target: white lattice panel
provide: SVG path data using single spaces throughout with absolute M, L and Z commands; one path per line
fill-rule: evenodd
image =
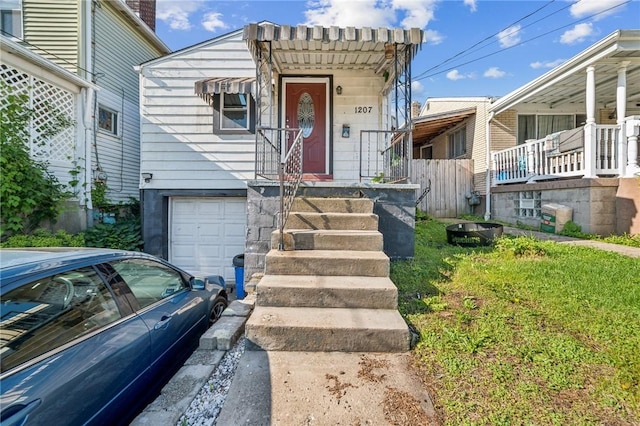
M 74 95 L 67 91 L 2 64 L 0 68 L 0 75 L 3 81 L 13 88 L 16 93 L 25 92 L 29 95 L 29 103 L 35 112 L 32 120 L 30 132 L 31 138 L 30 143 L 31 153 L 34 158 L 51 161 L 59 161 L 68 162 L 74 159 L 75 139 L 75 129 L 71 127 L 66 128 L 44 142 L 40 136 L 43 131 L 54 124 L 56 115 L 63 115 L 71 119 L 75 118 L 75 112 Z M 0 99 L 2 107 L 6 106 L 8 102 L 6 98 Z

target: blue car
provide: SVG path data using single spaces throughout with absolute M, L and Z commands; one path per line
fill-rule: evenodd
M 143 253 L 103 249 L 66 248 L 0 249 L 0 318 L 0 422 L 2 426 L 25 425 L 127 424 L 145 406 L 196 347 L 203 332 L 220 317 L 228 302 L 222 278 L 217 276 L 198 279 L 160 259 Z

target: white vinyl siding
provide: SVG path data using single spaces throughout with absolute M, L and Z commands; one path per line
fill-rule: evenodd
M 242 30 L 230 34 L 159 59 L 143 66 L 141 80 L 141 108 L 142 120 L 141 169 L 154 175 L 149 183 L 142 183 L 144 189 L 246 189 L 246 181 L 254 178 L 255 156 L 255 134 L 243 134 L 217 135 L 214 131 L 214 115 L 212 106 L 195 94 L 195 82 L 206 78 L 239 77 L 255 77 L 255 66 L 246 44 L 242 39 Z
M 34 51 L 72 72 L 78 72 L 79 42 L 80 38 L 79 11 L 80 1 L 76 0 L 23 0 L 24 32 L 24 38 L 30 45 L 35 46 Z
M 138 198 L 140 179 L 140 145 L 139 78 L 134 66 L 158 57 L 162 54 L 148 41 L 143 38 L 140 33 L 129 21 L 124 19 L 122 14 L 107 2 L 101 2 L 101 7 L 95 9 L 95 55 L 94 68 L 97 76 L 96 81 L 100 89 L 96 94 L 97 100 L 96 108 L 102 107 L 116 114 L 118 122 L 116 132 L 105 131 L 99 127 L 99 112 L 96 111 L 96 142 L 92 152 L 94 168 L 98 168 L 107 175 L 108 199 L 113 202 L 125 202 L 131 198 Z

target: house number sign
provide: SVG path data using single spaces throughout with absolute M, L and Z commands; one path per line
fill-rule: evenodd
M 357 114 L 370 114 L 372 111 L 372 106 L 356 106 L 357 107 L 354 107 L 356 115 Z

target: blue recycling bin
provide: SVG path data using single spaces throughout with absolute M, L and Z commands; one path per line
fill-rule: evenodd
M 244 254 L 240 254 L 233 257 L 233 265 L 235 269 L 235 273 L 236 295 L 237 299 L 243 299 L 246 295 L 244 288 Z

